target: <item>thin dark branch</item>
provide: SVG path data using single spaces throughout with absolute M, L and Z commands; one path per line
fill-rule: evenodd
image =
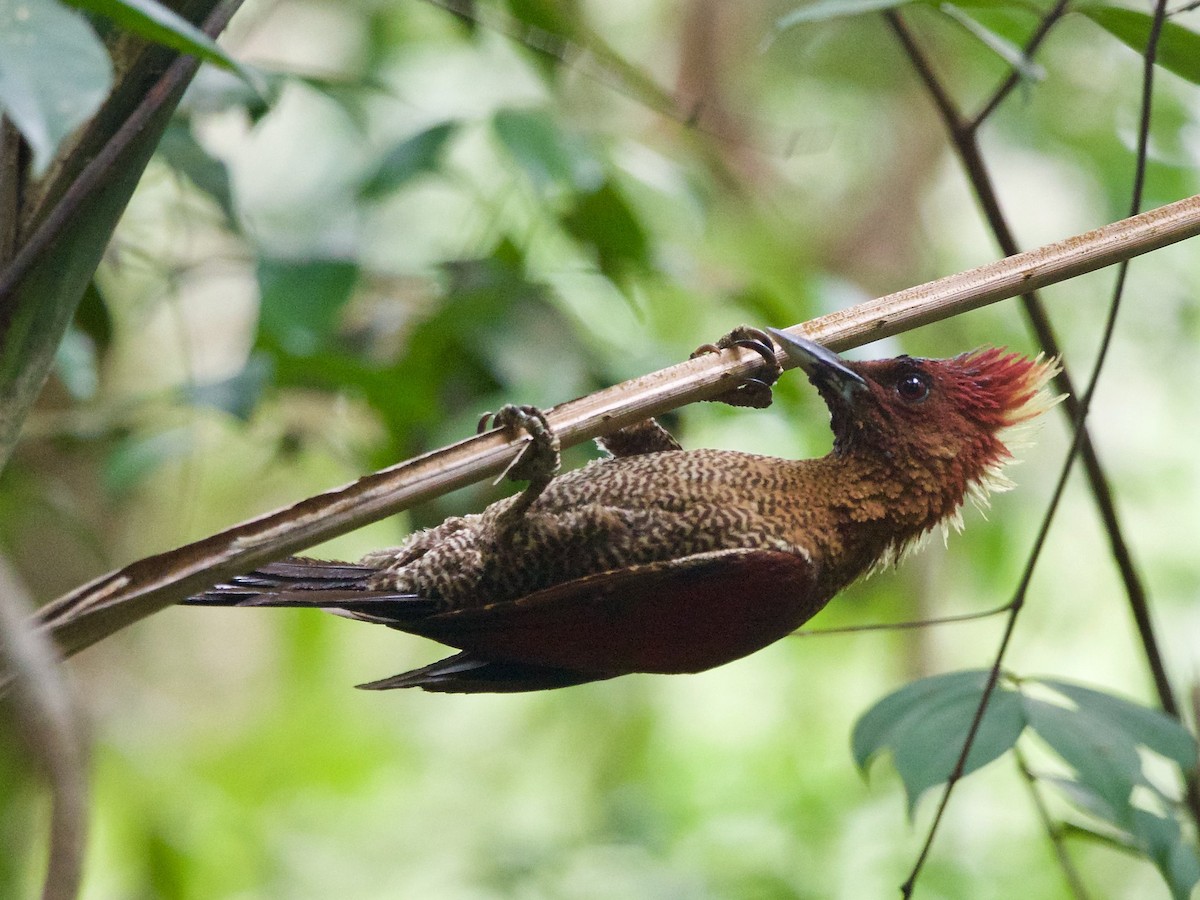
M 1123 533 L 1110 484 L 1101 464 L 1087 428 L 1080 451 L 1088 482 L 1109 541 L 1111 554 L 1118 569 L 1161 707 L 1178 718 L 1179 706 L 1172 690 L 1161 651 L 1154 633 L 1147 596 Z M 975 138 L 974 129 L 981 116 L 966 125 L 949 102 L 946 93 L 902 22 L 896 17 L 893 23 L 922 80 L 926 83 L 939 111 L 948 109 L 943 118 L 989 224 L 1002 250 L 1009 255 L 1020 251 L 999 203 L 998 195 Z M 1060 346 L 1038 292 L 1032 291 L 1021 297 L 1026 315 L 1042 349 L 1050 356 L 1061 356 Z M 1065 396 L 1064 411 L 1072 421 L 1081 421 L 1080 404 L 1069 372 L 1065 367 L 1055 380 L 1056 388 Z M 1026 49 L 1027 56 L 1036 48 L 1060 13 L 1057 5 L 1048 15 Z
M 928 92 L 931 99 L 951 134 L 954 144 L 959 144 L 960 136 L 969 134 L 969 123 L 961 115 L 956 104 L 933 69 L 932 64 L 918 45 L 898 12 L 894 10 L 889 10 L 884 13 L 885 20 L 901 44 L 912 66 Z
M 1166 16 L 1166 0 L 1155 0 L 1153 19 L 1143 60 L 1143 76 L 1135 174 L 1130 206 L 1131 214 L 1136 216 L 1143 204 L 1150 128 L 1152 112 L 1154 75 L 1158 46 Z M 1177 719 L 1181 719 L 1181 710 L 1172 692 L 1164 664 L 1159 656 L 1154 656 L 1158 666 L 1153 669 L 1160 694 L 1166 694 L 1162 708 Z M 1195 824 L 1200 827 L 1200 784 L 1196 771 L 1186 773 L 1186 805 Z M 1147 605 L 1132 608 L 1139 633 L 1145 646 L 1147 634 L 1153 641 L 1153 626 Z M 1117 267 L 1117 284 L 1113 299 L 1114 307 L 1119 304 L 1129 262 L 1125 261 Z M 1111 335 L 1107 333 L 1101 351 L 1101 361 Z
M 1011 611 L 1011 602 L 983 611 L 891 623 L 879 623 L 851 626 L 797 630 L 788 637 L 817 637 L 894 630 L 908 630 L 946 624 L 955 624 L 989 618 Z
M 7 264 L 15 252 L 17 244 L 20 203 L 27 171 L 27 159 L 26 146 L 20 133 L 7 116 L 0 114 L 0 268 Z
M 1018 68 L 1014 66 L 1004 80 L 984 105 L 966 124 L 968 129 L 973 133 L 984 123 L 1021 81 L 1022 75 Z M 1054 7 L 1042 18 L 1023 48 L 1023 55 L 1026 60 L 1030 60 L 1040 47 L 1052 28 L 1067 11 L 1070 0 L 1058 0 Z
M 1029 790 L 1032 802 L 1049 840 L 1072 896 L 1077 900 L 1089 900 L 1089 895 L 1079 872 L 1067 850 L 1061 829 L 1055 824 L 1039 788 L 1036 777 L 1029 768 L 1024 755 L 1019 748 L 1014 748 L 1014 756 L 1018 770 Z
M 985 688 L 953 771 L 949 777 L 923 847 L 901 890 L 904 897 L 910 897 L 927 858 L 955 786 L 962 777 L 966 762 L 988 704 L 995 691 L 1007 651 L 1035 569 L 1066 486 L 1071 469 L 1085 442 L 1086 432 L 1084 425 L 1111 343 L 1122 300 L 1128 268 L 1127 260 L 1119 265 L 1097 356 L 1086 390 L 1073 415 L 1073 440 L 1012 601 L 1010 613 Z M 1153 93 L 1153 72 L 1158 42 L 1165 13 L 1165 0 L 1156 0 L 1155 16 L 1145 54 L 1139 135 L 1131 202 L 1134 213 L 1141 208 Z M 921 53 L 898 13 L 890 10 L 886 15 L 888 22 L 909 54 L 919 75 L 930 87 L 931 96 L 940 110 L 948 96 Z M 950 103 L 950 116 L 945 118 L 964 163 L 973 179 L 976 173 L 987 174 L 972 133 L 963 132 L 960 118 Z M 1003 222 L 993 190 L 990 194 L 999 221 Z M 1168 682 L 1165 689 L 1172 708 L 1177 709 Z M 1189 782 L 1189 801 L 1195 796 L 1194 786 Z

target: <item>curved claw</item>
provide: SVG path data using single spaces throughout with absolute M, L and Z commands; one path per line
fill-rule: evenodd
M 751 381 L 757 381 L 768 387 L 778 379 L 781 369 L 773 345 L 769 340 L 765 342 L 756 337 L 738 339 L 732 342 L 734 346 L 750 349 L 760 354 L 763 358 L 771 379 L 767 381 L 757 376 L 765 373 L 758 371 L 755 377 L 747 378 L 747 383 Z
M 767 332 L 747 326 L 739 326 L 723 337 L 715 344 L 704 344 L 692 354 L 693 358 L 703 353 L 718 352 L 725 349 L 742 348 L 752 350 L 762 356 L 763 364 L 751 372 L 740 385 L 712 399 L 732 406 L 763 408 L 770 406 L 772 400 L 771 387 L 777 380 L 782 371 L 775 349 L 775 342 Z

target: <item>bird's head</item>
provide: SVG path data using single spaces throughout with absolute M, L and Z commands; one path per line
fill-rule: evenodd
M 1033 419 L 1055 402 L 1041 389 L 1057 371 L 1056 361 L 1030 358 L 998 348 L 982 348 L 947 359 L 898 358 L 858 362 L 848 361 L 810 341 L 772 330 L 790 358 L 805 371 L 830 408 L 836 455 L 866 454 L 920 477 L 920 470 L 942 473 L 959 483 L 954 486 L 966 492 L 1003 486 L 998 470 L 1010 457 L 1011 429 Z

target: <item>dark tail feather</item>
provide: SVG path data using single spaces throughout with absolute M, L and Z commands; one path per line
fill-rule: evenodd
M 609 676 L 581 673 L 556 668 L 486 660 L 474 656 L 467 651 L 415 670 L 356 686 L 365 690 L 384 690 L 417 687 L 430 692 L 453 693 L 510 693 L 543 690 L 570 686 L 603 679 Z
M 268 564 L 252 572 L 237 576 L 203 593 L 186 598 L 182 603 L 188 605 L 236 607 L 293 607 L 318 608 L 364 620 L 385 624 L 401 623 L 418 619 L 440 610 L 438 601 L 414 594 L 376 591 L 367 588 L 368 579 L 378 572 L 373 568 L 353 564 L 296 558 L 290 558 L 281 562 Z
M 330 562 L 294 557 L 282 561 L 267 564 L 252 572 L 234 577 L 229 584 L 217 587 L 257 588 L 267 591 L 334 591 L 338 590 L 363 591 L 370 576 L 378 574 L 377 570 L 370 567 L 338 562 Z

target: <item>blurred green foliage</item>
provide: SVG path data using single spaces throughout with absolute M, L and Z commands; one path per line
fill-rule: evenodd
M 472 433 L 479 414 L 509 401 L 550 405 L 676 361 L 739 323 L 786 325 L 995 257 L 927 98 L 877 14 L 787 22 L 791 4 L 478 2 L 459 6 L 291 1 L 247 6 L 227 39 L 236 59 L 280 71 L 270 108 L 227 72 L 202 71 L 127 213 L 14 461 L 0 479 L 0 543 L 35 597 L 47 599 L 103 571 Z M 436 657 L 420 640 L 315 614 L 169 610 L 71 664 L 94 728 L 95 826 L 84 897 L 807 898 L 888 896 L 905 877 L 933 810 L 913 797 L 910 825 L 900 778 L 883 766 L 864 784 L 848 746 L 855 721 L 882 696 L 918 676 L 988 663 L 999 634 L 995 622 L 786 641 L 724 669 L 689 678 L 633 677 L 536 696 L 458 697 L 358 694 L 350 686 Z M 1179 681 L 1193 677 L 1200 575 L 1193 559 L 1200 485 L 1189 428 L 1200 416 L 1196 248 L 1184 245 L 1140 261 L 1093 426 L 1149 583 Z M 1128 202 L 1141 59 L 1095 23 L 1137 46 L 1127 12 L 1089 10 L 1057 24 L 1031 76 L 988 123 L 982 142 L 1007 211 L 1026 246 L 1084 230 L 1120 216 Z M 845 593 L 813 625 L 835 627 L 982 609 L 1007 600 L 1064 447 L 1062 424 L 1050 420 L 987 521 L 970 511 L 967 533 Z M 1008 665 L 1150 697 L 1089 499 L 1073 490 L 1057 525 Z M 1005 755 L 964 782 L 919 888 L 921 897 L 1066 897 L 1017 769 Z M 671 422 L 685 443 L 802 457 L 828 449 L 825 410 L 800 378 L 786 377 L 769 412 L 689 407 Z M 1046 793 L 1054 816 L 1077 826 L 1070 848 L 1096 897 L 1167 897 L 1161 848 L 1189 845 L 1190 832 L 1128 856 L 1080 797 Z M 1196 192 L 1196 94 L 1183 61 L 1160 75 L 1148 203 Z M 966 109 L 981 103 L 1008 70 L 997 44 L 924 2 L 904 11 Z M 19 750 L 5 744 L 0 772 L 0 895 L 20 895 L 40 864 L 31 835 L 45 814 Z M 863 353 L 947 355 L 984 343 L 1030 347 L 1015 305 L 1004 304 L 923 329 Z M 1070 362 L 1091 358 L 1109 282 L 1101 273 L 1048 293 Z M 450 514 L 475 509 L 509 487 L 480 485 L 313 551 L 350 559 Z M 1019 47 L 1047 4 L 959 3 L 983 30 Z M 1028 755 L 1046 784 L 1087 782 L 1072 760 L 1035 744 Z M 960 733 L 959 708 L 943 730 L 922 719 L 908 733 L 936 743 Z M 1156 775 L 1160 813 L 1178 787 L 1174 770 Z M 1172 24 L 1194 35 L 1195 13 Z
M 1196 771 L 1197 741 L 1177 719 L 1112 694 L 1050 679 L 1016 679 L 1000 674 L 959 777 L 965 777 L 1011 750 L 1028 728 L 1074 772 L 1074 778 L 1046 778 L 1082 810 L 1106 826 L 1104 830 L 1076 826 L 1078 830 L 1144 855 L 1158 866 L 1175 900 L 1187 900 L 1200 878 L 1200 863 L 1193 838 L 1180 822 L 1178 799 L 1157 785 L 1139 754 L 1142 748 L 1176 764 L 1180 772 Z M 925 678 L 899 689 L 873 706 L 855 725 L 851 743 L 855 759 L 864 773 L 875 755 L 887 749 L 906 789 L 910 813 L 927 789 L 946 782 L 954 771 L 991 676 L 988 670 L 965 670 Z M 1144 797 L 1135 798 L 1135 788 L 1150 794 L 1153 802 L 1148 808 Z M 1048 687 L 1050 702 L 1033 695 Z

